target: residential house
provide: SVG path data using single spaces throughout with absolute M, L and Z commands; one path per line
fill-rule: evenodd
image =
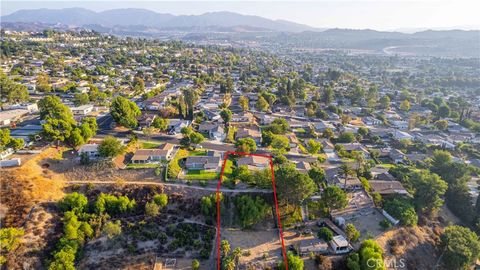
M 393 135 L 393 139 L 394 138 L 397 140 L 402 140 L 406 139 L 411 140 L 415 137 L 406 132 L 405 131 L 395 130 L 392 135 Z
M 364 187 L 363 186 L 360 180 L 355 176 L 349 175 L 346 180 L 346 190 L 349 191 L 353 191 L 360 190 Z M 329 179 L 326 181 L 330 183 L 329 184 L 335 185 L 341 188 L 341 189 L 345 189 L 345 178 L 342 174 L 342 176 L 336 174 L 333 178 Z
M 224 140 L 226 136 L 224 128 L 224 126 L 220 124 L 206 123 L 201 123 L 198 129 L 199 133 L 200 132 L 208 135 L 209 138 L 215 140 L 220 141 Z
M 327 243 L 320 239 L 314 238 L 309 239 L 301 240 L 298 246 L 298 249 L 300 256 L 309 256 L 311 253 L 316 254 L 324 254 L 328 253 L 328 243 Z
M 308 173 L 308 172 L 311 168 L 311 167 L 310 163 L 303 161 L 301 161 L 296 163 L 296 167 L 297 171 L 301 172 L 302 173 Z
M 74 115 L 85 116 L 89 114 L 93 111 L 94 107 L 93 105 L 87 104 L 88 105 L 83 105 L 76 107 L 72 107 L 71 110 Z
M 185 166 L 187 170 L 196 170 L 215 171 L 219 171 L 221 167 L 221 155 L 217 154 L 219 152 L 209 151 L 206 156 L 190 156 L 186 158 Z
M 318 141 L 322 144 L 322 148 L 324 152 L 328 154 L 329 153 L 334 153 L 335 149 L 335 148 L 332 142 L 328 139 L 321 139 Z
M 365 124 L 369 126 L 377 126 L 382 124 L 383 122 L 380 120 L 376 118 L 369 116 L 367 116 L 362 119 Z
M 339 143 L 336 145 L 340 145 L 348 152 L 357 151 L 361 152 L 364 156 L 365 158 L 369 158 L 370 157 L 370 153 L 368 151 L 366 147 L 359 143 Z
M 329 243 L 332 249 L 334 254 L 343 254 L 347 253 L 351 251 L 351 248 L 346 238 L 342 235 L 337 235 L 333 237 L 333 238 Z
M 150 127 L 157 116 L 156 114 L 147 113 L 143 113 L 139 119 L 138 118 L 139 127 Z
M 231 123 L 232 122 L 237 122 L 254 123 L 255 121 L 255 119 L 252 113 L 248 112 L 240 112 L 232 115 Z
M 192 121 L 181 119 L 170 119 L 169 122 L 169 124 L 167 128 L 169 134 L 176 134 L 180 133 L 182 128 L 190 126 L 191 122 Z
M 26 115 L 30 113 L 28 110 L 24 109 L 16 109 L 12 110 L 0 111 L 0 127 L 9 126 L 13 124 L 17 121 L 19 120 Z
M 237 166 L 247 166 L 249 170 L 262 169 L 268 168 L 270 164 L 270 159 L 266 157 L 256 156 L 252 155 L 250 156 L 246 156 L 238 158 L 237 162 Z
M 78 152 L 79 156 L 85 155 L 90 159 L 98 159 L 100 156 L 98 148 L 99 145 L 97 144 L 85 144 L 83 145 L 82 145 Z
M 261 133 L 257 128 L 253 129 L 254 128 L 238 128 L 235 135 L 235 140 L 241 139 L 244 138 L 252 138 L 257 144 L 257 145 L 261 143 L 262 138 Z
M 399 164 L 404 162 L 405 158 L 405 154 L 399 150 L 397 149 L 392 149 L 389 153 L 389 157 L 395 164 Z
M 162 161 L 170 160 L 172 156 L 174 147 L 174 145 L 169 143 L 164 143 L 160 148 L 156 149 L 139 149 L 135 151 L 134 155 L 131 160 L 131 162 L 136 164 L 147 163 L 157 163 Z
M 408 192 L 399 181 L 392 181 L 374 180 L 370 180 L 369 183 L 371 188 L 371 192 L 376 193 L 378 193 L 383 196 L 398 195 L 408 195 Z

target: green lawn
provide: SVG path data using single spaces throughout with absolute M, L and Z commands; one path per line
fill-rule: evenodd
M 148 142 L 141 142 L 141 148 L 144 149 L 154 149 L 158 148 L 161 144 L 160 143 Z
M 185 178 L 188 180 L 215 180 L 219 178 L 219 174 L 218 172 L 214 172 L 202 170 L 190 170 L 186 173 Z
M 207 171 L 201 170 L 188 170 L 185 176 L 185 179 L 190 180 L 218 180 L 220 176 L 220 173 L 216 172 Z M 231 175 L 233 171 L 233 161 L 231 160 L 227 160 L 226 163 L 224 171 L 224 175 L 223 180 L 228 180 Z
M 141 169 L 152 168 L 156 168 L 160 166 L 159 164 L 145 163 L 147 164 L 135 164 L 129 163 L 126 168 L 129 169 Z
M 233 165 L 233 161 L 229 159 L 227 159 L 224 170 L 224 176 L 228 177 L 231 176 L 231 175 L 233 171 L 234 166 Z
M 176 179 L 181 170 L 181 168 L 179 162 L 182 159 L 188 156 L 189 156 L 189 152 L 187 150 L 183 149 L 179 149 L 177 153 L 173 159 L 170 162 L 168 166 L 168 178 L 171 179 Z
M 189 156 L 204 156 L 208 153 L 207 152 L 206 150 L 191 150 L 193 151 L 189 151 Z

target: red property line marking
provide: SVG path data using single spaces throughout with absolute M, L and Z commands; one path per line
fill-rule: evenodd
M 269 161 L 271 172 L 272 188 L 273 190 L 275 207 L 277 219 L 282 248 L 282 253 L 284 261 L 285 266 L 285 270 L 288 270 L 288 264 L 284 239 L 278 203 L 276 189 L 274 173 L 274 169 L 272 160 L 272 156 L 268 155 L 260 154 L 255 154 L 239 152 L 231 152 L 229 151 L 225 153 L 219 180 L 217 184 L 216 196 L 217 216 L 217 270 L 221 270 L 221 258 L 220 249 L 221 239 L 220 226 L 221 219 L 220 208 L 220 190 L 223 178 L 225 168 L 227 160 L 230 155 L 243 156 L 258 156 L 262 157 L 269 158 Z

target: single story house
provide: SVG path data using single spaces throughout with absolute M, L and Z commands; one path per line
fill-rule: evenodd
M 311 168 L 311 167 L 310 163 L 303 161 L 296 163 L 296 167 L 297 171 L 301 172 L 302 173 L 308 173 L 308 172 Z
M 249 170 L 262 169 L 268 168 L 270 164 L 270 159 L 266 157 L 256 156 L 243 156 L 245 157 L 240 157 L 237 161 L 237 166 L 247 166 Z
M 394 181 L 374 180 L 370 180 L 369 183 L 371 188 L 371 192 L 376 193 L 378 193 L 383 196 L 394 195 L 396 194 L 401 195 L 406 195 L 410 194 L 408 192 L 399 181 Z
M 180 133 L 182 128 L 190 126 L 191 122 L 192 121 L 180 119 L 170 119 L 169 124 L 167 128 L 169 134 L 176 134 Z
M 219 141 L 224 140 L 226 135 L 225 132 L 223 125 L 210 123 L 203 123 L 199 125 L 198 131 L 202 133 L 207 134 L 210 139 L 217 140 Z
M 312 253 L 317 254 L 324 254 L 328 253 L 328 243 L 327 243 L 320 239 L 312 238 L 313 239 L 309 239 L 301 240 L 298 246 L 298 249 L 300 256 L 309 256 L 311 252 Z
M 399 150 L 397 149 L 392 149 L 389 153 L 389 158 L 396 164 L 403 163 L 405 159 L 405 154 Z
M 96 159 L 100 157 L 99 151 L 98 148 L 99 145 L 97 144 L 85 144 L 81 146 L 78 152 L 79 156 L 85 155 L 89 158 L 92 159 Z
M 131 162 L 136 164 L 147 163 L 155 163 L 159 162 L 163 160 L 170 160 L 172 156 L 174 145 L 169 143 L 164 143 L 160 148 L 156 149 L 139 149 L 135 151 L 133 158 L 132 156 Z
M 213 151 L 209 151 L 206 156 L 190 156 L 186 158 L 185 166 L 187 170 L 198 170 L 215 171 L 219 171 L 221 167 L 221 155 Z
M 94 107 L 95 106 L 91 105 L 87 104 L 88 105 L 83 105 L 76 107 L 72 107 L 71 110 L 74 115 L 80 115 L 84 116 L 87 115 L 93 111 Z
M 246 128 L 239 128 L 236 132 L 235 136 L 235 140 L 237 140 L 243 138 L 251 138 L 258 144 L 260 144 L 262 138 L 261 133 L 258 129 Z

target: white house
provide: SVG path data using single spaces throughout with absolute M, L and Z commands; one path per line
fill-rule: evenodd
M 393 133 L 393 138 L 398 139 L 396 140 L 409 139 L 411 140 L 415 137 L 406 132 L 398 130 L 395 130 Z
M 84 144 L 79 150 L 78 152 L 80 156 L 83 154 L 85 154 L 88 158 L 92 159 L 96 159 L 100 157 L 100 155 L 98 149 L 98 144 Z
M 180 133 L 182 128 L 190 126 L 191 122 L 189 120 L 177 119 L 170 119 L 169 124 L 167 129 L 169 134 L 176 134 Z
M 94 106 L 89 104 L 85 105 L 83 105 L 76 107 L 72 107 L 71 109 L 73 114 L 76 115 L 83 115 L 83 116 L 87 115 L 93 111 Z

